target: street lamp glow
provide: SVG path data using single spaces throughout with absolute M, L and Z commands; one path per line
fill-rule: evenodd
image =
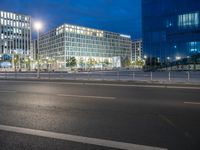
M 147 59 L 147 57 L 148 56 L 144 55 L 144 59 Z
M 182 58 L 180 56 L 176 56 L 176 60 L 180 60 Z
M 170 57 L 167 57 L 167 60 L 170 60 Z
M 41 30 L 42 28 L 42 23 L 38 21 L 34 23 L 34 28 L 37 30 Z

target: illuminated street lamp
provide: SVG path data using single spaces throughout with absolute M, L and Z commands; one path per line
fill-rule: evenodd
M 182 58 L 180 56 L 176 56 L 176 60 L 180 60 Z
M 39 33 L 42 28 L 42 26 L 43 26 L 41 22 L 38 21 L 34 23 L 34 27 L 37 32 L 37 47 L 38 53 L 37 60 L 38 64 L 37 73 L 37 78 L 40 78 L 40 71 L 39 73 L 40 69 L 39 58 Z

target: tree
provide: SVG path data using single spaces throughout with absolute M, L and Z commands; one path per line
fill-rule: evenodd
M 89 58 L 87 62 L 87 63 L 90 68 L 95 66 L 97 63 L 95 59 L 93 58 Z
M 126 57 L 126 58 L 122 60 L 122 67 L 130 67 L 131 63 L 131 60 L 130 59 Z
M 70 58 L 66 60 L 66 66 L 71 68 L 71 69 L 77 65 L 76 58 L 74 57 L 70 57 Z
M 110 64 L 108 59 L 104 59 L 103 63 L 102 61 L 103 67 L 106 67 Z
M 30 58 L 26 58 L 24 61 L 26 65 L 26 67 L 28 67 L 29 72 L 31 68 L 31 62 Z
M 81 57 L 79 60 L 79 64 L 82 69 L 85 65 L 83 58 Z
M 16 67 L 18 63 L 19 65 L 20 58 L 18 54 L 14 54 L 14 58 L 13 56 L 14 61 L 15 73 L 16 71 Z
M 144 66 L 144 61 L 142 60 L 136 60 L 135 64 L 136 66 L 140 66 L 140 67 Z

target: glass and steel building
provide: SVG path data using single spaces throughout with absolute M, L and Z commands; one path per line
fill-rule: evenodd
M 132 41 L 132 61 L 136 62 L 138 60 L 142 60 L 142 54 L 143 50 L 142 45 L 142 40 L 136 40 Z
M 39 42 L 39 53 L 40 59 L 46 58 L 50 58 L 56 60 L 60 68 L 66 68 L 66 61 L 71 57 L 75 57 L 77 62 L 77 67 L 87 67 L 87 63 L 90 59 L 94 59 L 96 63 L 94 67 L 101 67 L 102 62 L 107 62 L 112 67 L 121 67 L 121 60 L 126 59 L 131 60 L 131 37 L 127 35 L 94 29 L 73 25 L 65 24 L 58 27 L 47 33 L 40 35 Z M 84 63 L 84 65 L 81 64 Z
M 143 48 L 144 54 L 148 57 L 156 57 L 162 61 L 169 60 L 173 61 L 179 59 L 189 57 L 196 54 L 200 53 L 200 1 L 198 0 L 142 0 L 142 16 Z
M 31 33 L 31 17 L 26 15 L 13 13 L 12 12 L 0 11 L 0 54 L 19 54 L 23 57 L 27 55 L 29 55 L 30 51 Z

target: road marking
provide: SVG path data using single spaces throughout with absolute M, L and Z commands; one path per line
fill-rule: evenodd
M 158 116 L 170 125 L 174 127 L 175 129 L 176 127 L 176 125 L 169 119 L 165 116 L 161 114 L 158 115 Z
M 73 135 L 46 131 L 31 129 L 19 127 L 10 126 L 4 125 L 0 125 L 0 130 L 17 133 L 31 135 L 43 137 L 50 138 L 54 138 L 54 139 L 70 141 L 75 142 L 81 143 L 94 145 L 106 147 L 121 149 L 128 150 L 168 150 L 164 148 L 163 148 L 148 146 L 135 144 L 120 142 L 109 140 L 100 139 L 87 137 Z
M 189 104 L 196 105 L 200 105 L 200 102 L 184 102 L 184 104 Z
M 16 91 L 0 91 L 0 93 L 16 93 Z
M 70 95 L 66 94 L 68 95 L 64 94 L 57 94 L 57 96 L 66 97 L 71 97 L 84 98 L 88 98 L 101 99 L 111 99 L 112 100 L 117 98 L 115 97 L 106 97 L 94 96 L 90 96 L 76 95 Z

